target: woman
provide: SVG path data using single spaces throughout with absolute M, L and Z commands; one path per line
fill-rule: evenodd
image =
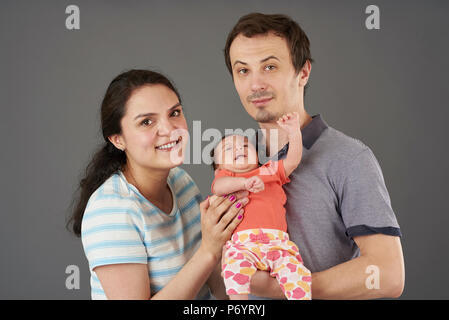
M 74 233 L 81 237 L 91 273 L 92 299 L 191 299 L 208 297 L 207 282 L 218 299 L 226 297 L 222 280 L 219 275 L 219 264 L 223 245 L 243 217 L 243 207 L 248 201 L 247 194 L 242 193 L 220 198 L 213 196 L 200 203 L 200 192 L 190 176 L 178 166 L 182 163 L 182 155 L 187 142 L 187 126 L 178 92 L 166 77 L 158 73 L 146 70 L 131 70 L 116 77 L 109 85 L 101 106 L 101 120 L 104 145 L 93 157 L 80 184 L 80 195 L 71 219 Z

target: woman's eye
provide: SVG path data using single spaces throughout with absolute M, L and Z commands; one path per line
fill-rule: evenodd
M 265 70 L 271 71 L 275 69 L 276 67 L 273 65 L 267 65 L 265 68 Z
M 146 126 L 148 126 L 152 124 L 154 122 L 150 119 L 146 119 L 142 121 L 141 124 L 141 125 Z
M 241 68 L 243 69 L 239 69 L 238 72 L 240 74 L 245 74 L 249 71 L 245 68 Z

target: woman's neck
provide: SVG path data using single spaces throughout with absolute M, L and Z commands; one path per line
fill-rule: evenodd
M 167 178 L 169 174 L 169 170 L 150 170 L 134 165 L 128 163 L 122 171 L 129 183 L 135 186 L 142 195 L 149 201 L 163 211 L 167 213 L 171 213 L 173 201 L 172 195 L 167 183 Z

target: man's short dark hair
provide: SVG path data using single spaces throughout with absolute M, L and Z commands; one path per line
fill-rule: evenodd
M 280 14 L 273 14 L 251 13 L 240 18 L 237 23 L 231 31 L 228 36 L 224 50 L 225 60 L 228 69 L 232 76 L 232 67 L 230 59 L 230 48 L 233 41 L 240 33 L 247 37 L 264 34 L 271 32 L 285 39 L 287 43 L 293 65 L 297 74 L 299 73 L 308 59 L 312 64 L 313 60 L 310 51 L 310 43 L 306 34 L 296 22 L 286 15 Z

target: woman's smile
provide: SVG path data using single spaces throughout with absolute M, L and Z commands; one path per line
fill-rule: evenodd
M 182 136 L 180 136 L 177 140 L 171 141 L 167 143 L 159 145 L 155 147 L 156 149 L 157 150 L 165 152 L 168 152 L 173 150 L 175 146 L 179 144 L 182 140 Z

